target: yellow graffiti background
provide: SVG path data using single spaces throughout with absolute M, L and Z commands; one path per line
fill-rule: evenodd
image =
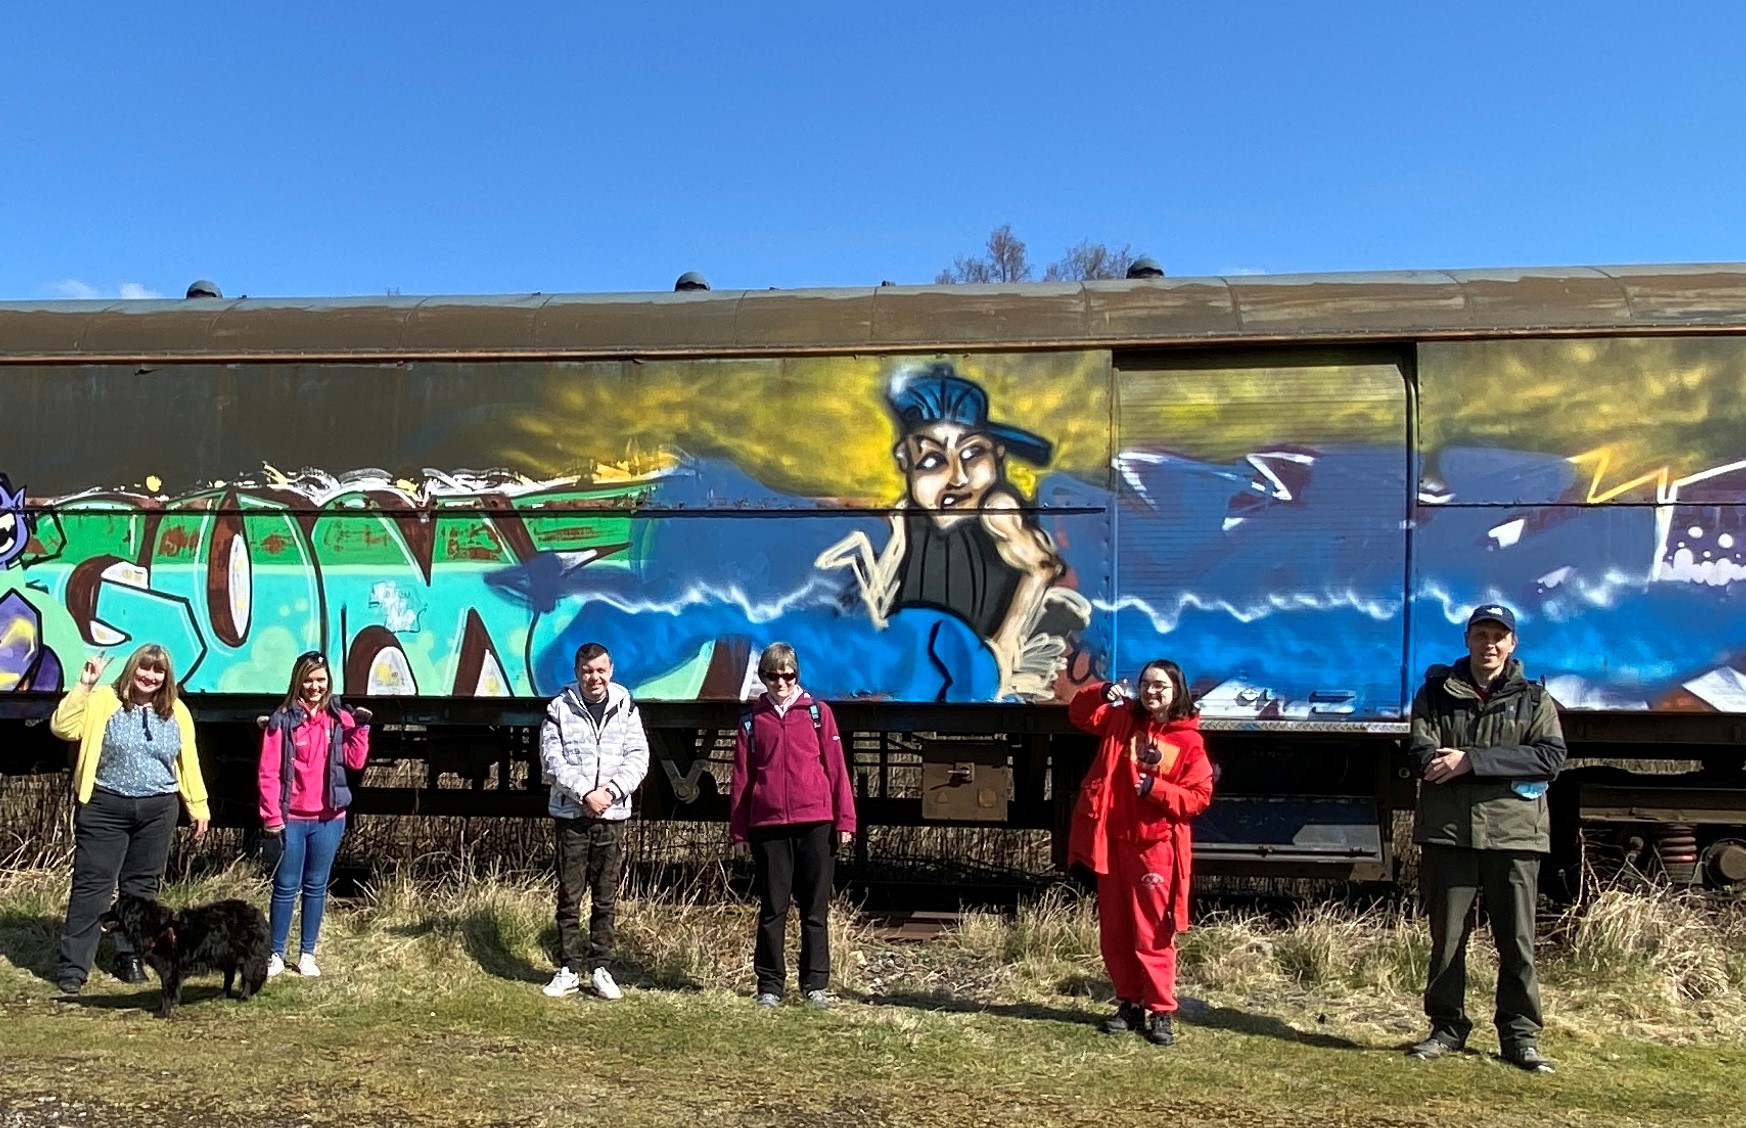
M 1028 496 L 1041 472 L 1068 472 L 1098 483 L 1107 481 L 1110 457 L 1109 355 L 1099 352 L 1012 355 L 658 361 L 617 365 L 550 365 L 544 377 L 537 408 L 492 421 L 504 462 L 536 476 L 578 474 L 603 467 L 647 468 L 669 453 L 728 459 L 770 488 L 850 504 L 885 505 L 902 495 L 905 485 L 891 454 L 899 432 L 884 395 L 890 379 L 903 369 L 945 359 L 988 393 L 990 421 L 1035 431 L 1056 444 L 1051 465 L 1041 469 L 1008 455 L 1006 476 Z
M 1746 344 L 1738 338 L 1625 338 L 1611 339 L 1431 343 L 1420 348 L 1420 447 L 1427 452 L 1453 447 L 1491 447 L 1561 454 L 1582 463 L 1590 500 L 1602 500 L 1746 456 Z

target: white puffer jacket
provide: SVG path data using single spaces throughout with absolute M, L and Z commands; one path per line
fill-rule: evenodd
M 607 788 L 615 800 L 600 817 L 609 820 L 626 820 L 631 814 L 630 797 L 646 775 L 649 763 L 649 743 L 640 712 L 626 688 L 609 682 L 606 709 L 598 727 L 588 712 L 577 685 L 572 683 L 549 703 L 540 732 L 540 753 L 544 775 L 551 788 L 548 810 L 554 817 L 571 818 L 587 815 L 581 799 L 599 786 Z

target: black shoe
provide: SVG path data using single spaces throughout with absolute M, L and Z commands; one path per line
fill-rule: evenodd
M 138 984 L 147 982 L 147 976 L 140 957 L 135 954 L 123 954 L 116 957 L 113 967 L 115 977 L 125 983 Z
M 1145 1013 L 1138 1004 L 1119 999 L 1116 1012 L 1101 1024 L 1102 1032 L 1109 1034 L 1119 1034 L 1140 1031 L 1144 1028 Z
M 58 980 L 57 989 L 63 996 L 75 996 L 81 993 L 84 985 L 84 980 L 69 977 Z
M 1173 1044 L 1174 1040 L 1172 1016 L 1170 1012 L 1158 1011 L 1146 1015 L 1145 1036 L 1153 1045 L 1166 1046 Z
M 1424 1040 L 1409 1047 L 1406 1052 L 1407 1056 L 1426 1061 L 1432 1061 L 1462 1049 L 1462 1045 L 1448 1039 L 1445 1035 L 1434 1033 Z
M 1536 1045 L 1529 1044 L 1505 1048 L 1500 1055 L 1506 1062 L 1526 1071 L 1541 1074 L 1551 1074 L 1556 1072 L 1555 1064 L 1541 1053 Z

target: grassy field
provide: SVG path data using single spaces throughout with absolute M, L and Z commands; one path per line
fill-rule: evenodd
M 928 943 L 882 943 L 845 907 L 835 915 L 836 1009 L 824 1014 L 794 1005 L 766 1014 L 749 1005 L 751 909 L 709 896 L 632 901 L 620 914 L 624 1002 L 543 998 L 551 933 L 549 891 L 534 883 L 475 881 L 443 888 L 394 882 L 329 912 L 318 981 L 287 974 L 246 1005 L 219 997 L 216 977 L 196 979 L 170 1021 L 151 1018 L 157 986 L 127 987 L 98 971 L 76 1001 L 60 1001 L 49 979 L 65 893 L 65 871 L 26 869 L 0 876 L 0 1124 L 378 1125 L 742 1124 L 866 1125 L 1120 1123 L 1299 1125 L 1722 1125 L 1746 1120 L 1746 926 L 1739 914 L 1662 894 L 1606 894 L 1549 928 L 1543 963 L 1550 1027 L 1542 1044 L 1561 1064 L 1554 1077 L 1523 1075 L 1490 1056 L 1490 962 L 1479 958 L 1474 974 L 1475 1052 L 1434 1064 L 1411 1062 L 1399 1050 L 1422 1031 L 1416 995 L 1427 953 L 1421 926 L 1402 915 L 1317 911 L 1286 929 L 1249 917 L 1210 918 L 1184 937 L 1181 1042 L 1167 1051 L 1093 1029 L 1108 1008 L 1089 904 L 1050 898 L 1011 917 L 971 915 L 958 930 Z M 239 894 L 265 905 L 265 883 L 241 868 L 168 890 L 173 904 Z

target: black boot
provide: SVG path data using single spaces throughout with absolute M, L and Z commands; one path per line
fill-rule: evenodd
M 115 977 L 125 983 L 134 984 L 146 983 L 147 977 L 141 959 L 137 954 L 127 953 L 117 955 L 113 967 Z
M 1168 1011 L 1151 1012 L 1146 1018 L 1145 1027 L 1145 1036 L 1151 1043 L 1161 1046 L 1173 1045 L 1174 1040 L 1172 1016 Z
M 1142 1030 L 1145 1022 L 1145 1014 L 1139 1005 L 1125 1000 L 1119 1000 L 1116 1012 L 1101 1024 L 1102 1032 L 1109 1034 L 1118 1034 Z

